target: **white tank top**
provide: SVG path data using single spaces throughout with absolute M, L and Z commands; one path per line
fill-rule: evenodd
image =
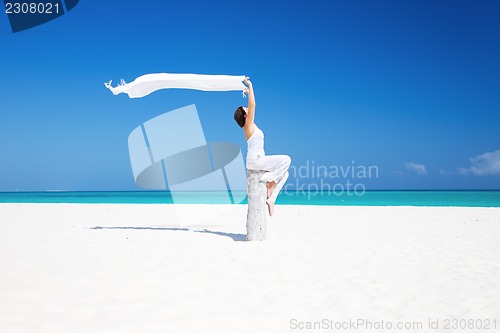
M 255 131 L 247 141 L 248 145 L 248 148 L 246 162 L 247 166 L 258 159 L 260 157 L 265 156 L 264 145 L 264 134 L 260 128 L 255 124 Z

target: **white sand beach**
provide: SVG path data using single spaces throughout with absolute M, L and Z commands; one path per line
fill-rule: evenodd
M 268 218 L 268 240 L 264 242 L 245 242 L 246 205 L 228 206 L 223 216 L 210 223 L 198 223 L 197 217 L 209 216 L 215 205 L 187 205 L 180 207 L 195 212 L 193 220 L 180 226 L 175 221 L 176 205 L 39 204 L 0 204 L 0 332 L 58 333 L 81 332 L 309 332 L 334 331 L 335 325 L 344 325 L 344 331 L 356 331 L 344 324 L 362 319 L 374 325 L 369 331 L 386 331 L 380 325 L 418 323 L 397 332 L 473 332 L 477 329 L 450 330 L 444 327 L 447 319 L 496 320 L 496 330 L 500 330 L 500 208 L 276 206 L 274 218 Z M 439 320 L 438 327 L 428 328 L 429 321 Z M 359 331 L 369 327 L 357 326 Z

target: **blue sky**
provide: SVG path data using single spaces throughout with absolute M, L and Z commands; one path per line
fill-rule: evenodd
M 49 23 L 15 34 L 11 32 L 6 15 L 0 12 L 0 44 L 2 55 L 0 65 L 0 191 L 73 190 L 136 190 L 128 156 L 127 137 L 136 126 L 157 115 L 190 104 L 196 104 L 208 141 L 228 141 L 238 143 L 246 154 L 246 142 L 231 116 L 238 105 L 246 103 L 238 92 L 160 91 L 141 99 L 130 99 L 124 95 L 114 96 L 104 88 L 103 81 L 131 81 L 142 74 L 160 72 L 248 75 L 253 79 L 258 106 L 256 121 L 266 134 L 266 153 L 271 154 L 290 154 L 294 168 L 311 163 L 324 166 L 375 165 L 379 170 L 379 178 L 362 180 L 368 189 L 500 189 L 500 1 L 339 1 L 190 1 L 174 2 L 154 0 L 143 3 L 111 0 L 103 3 L 82 0 L 72 11 Z

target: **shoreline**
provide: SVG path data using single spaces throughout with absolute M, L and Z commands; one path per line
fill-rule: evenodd
M 369 191 L 359 196 L 346 194 L 340 195 L 333 193 L 305 193 L 299 192 L 289 193 L 285 192 L 278 197 L 277 204 L 282 205 L 343 206 L 384 206 L 447 207 L 500 207 L 500 191 Z M 232 198 L 227 191 L 213 192 L 184 192 L 180 194 L 173 195 L 169 192 L 157 191 L 137 191 L 133 192 L 26 192 L 0 193 L 0 203 L 57 203 L 142 204 L 214 204 L 219 205 L 240 203 L 234 203 Z M 246 193 L 237 195 L 241 198 L 245 198 Z M 247 204 L 246 198 L 240 204 Z

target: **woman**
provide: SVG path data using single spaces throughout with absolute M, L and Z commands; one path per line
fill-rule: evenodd
M 287 155 L 265 155 L 264 146 L 264 135 L 261 129 L 255 123 L 255 110 L 256 106 L 252 83 L 247 76 L 244 81 L 247 86 L 245 91 L 248 95 L 248 108 L 240 107 L 234 112 L 234 119 L 243 130 L 247 141 L 248 147 L 246 162 L 247 169 L 252 170 L 260 170 L 267 171 L 259 181 L 265 182 L 267 187 L 267 198 L 266 202 L 268 206 L 269 215 L 272 216 L 276 199 L 281 189 L 289 176 L 288 169 L 292 159 Z

